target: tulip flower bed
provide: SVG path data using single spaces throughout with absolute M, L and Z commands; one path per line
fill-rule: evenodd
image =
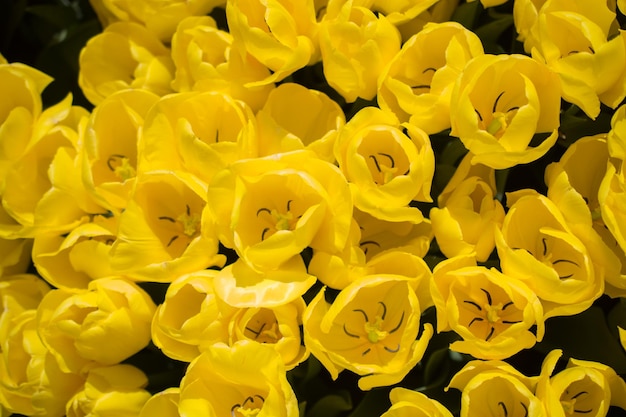
M 625 0 L 115 0 L 16 1 L 0 9 L 0 260 L 0 416 L 277 417 L 392 417 L 409 416 L 515 417 L 626 416 L 626 61 Z

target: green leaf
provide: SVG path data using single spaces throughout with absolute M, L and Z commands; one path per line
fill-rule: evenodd
M 390 388 L 387 387 L 373 389 L 365 394 L 365 395 L 353 412 L 349 414 L 349 417 L 378 417 L 384 413 L 390 406 L 389 394 Z
M 484 9 L 479 1 L 472 2 L 467 2 L 460 5 L 456 8 L 450 21 L 458 22 L 468 29 L 473 30 L 478 22 L 480 15 Z
M 70 26 L 76 22 L 76 17 L 74 12 L 71 8 L 58 5 L 43 4 L 37 5 L 28 6 L 25 11 L 30 14 L 34 15 L 58 29 L 64 29 Z
M 310 408 L 306 414 L 307 417 L 334 417 L 340 415 L 341 413 L 352 409 L 352 400 L 349 391 L 345 390 L 341 390 L 334 394 L 326 395 L 319 400 Z

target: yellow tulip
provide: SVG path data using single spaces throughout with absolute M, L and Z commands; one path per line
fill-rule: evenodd
M 130 88 L 135 89 L 139 88 L 151 91 L 160 96 L 173 92 L 170 86 L 174 71 L 169 49 L 162 44 L 156 35 L 137 23 L 131 22 L 118 22 L 110 25 L 101 33 L 91 38 L 81 51 L 79 58 L 79 84 L 83 92 L 89 101 L 95 105 L 99 104 L 105 98 L 117 91 Z
M 472 163 L 481 163 L 495 169 L 502 169 L 534 161 L 546 153 L 556 141 L 558 133 L 561 92 L 559 86 L 558 76 L 544 65 L 526 56 L 520 55 L 480 55 L 470 60 L 457 80 L 450 99 L 451 135 L 459 137 L 467 149 L 473 154 Z M 542 143 L 535 147 L 528 146 L 535 133 L 551 133 Z
M 400 49 L 400 35 L 397 29 L 383 14 L 375 15 L 373 11 L 365 7 L 358 7 L 358 0 L 330 0 L 324 16 L 319 25 L 319 38 L 324 74 L 328 84 L 332 87 L 349 103 L 353 102 L 359 97 L 366 100 L 372 100 L 376 95 L 378 78 L 385 66 Z
M 450 98 L 455 81 L 465 65 L 471 58 L 483 54 L 483 47 L 478 37 L 472 32 L 455 22 L 429 23 L 420 31 L 405 42 L 401 50 L 389 63 L 380 76 L 377 99 L 381 108 L 393 112 L 401 122 L 409 122 L 430 134 L 437 133 L 450 127 Z
M 203 213 L 205 206 L 204 188 L 201 184 L 185 182 L 170 171 L 155 171 L 138 176 L 132 196 L 125 211 L 120 215 L 118 234 L 110 252 L 112 270 L 118 273 L 122 273 L 136 280 L 168 282 L 183 274 L 201 270 L 211 266 L 222 266 L 225 260 L 223 255 L 217 254 L 218 244 L 213 225 Z
M 392 385 L 402 380 L 407 373 L 420 361 L 433 334 L 432 326 L 426 322 L 419 340 L 421 306 L 416 291 L 421 278 L 390 274 L 376 274 L 362 277 L 345 287 L 331 304 L 324 300 L 325 287 L 321 290 L 308 306 L 304 315 L 304 343 L 329 372 L 332 378 L 336 379 L 341 371 L 347 369 L 361 376 L 357 385 L 364 391 L 375 387 Z
M 522 374 L 511 366 L 502 361 L 471 361 L 453 377 L 447 389 L 451 387 L 462 391 L 460 417 L 481 417 L 487 415 L 542 417 L 548 416 L 543 403 L 533 394 L 535 384 L 534 380 Z
M 481 173 L 480 164 L 474 165 L 475 169 L 471 169 L 468 165 L 472 154 L 468 154 L 438 199 L 438 207 L 430 209 L 430 217 L 434 234 L 440 249 L 447 257 L 474 253 L 478 261 L 484 262 L 490 255 L 495 247 L 495 229 L 500 228 L 505 214 L 501 204 L 495 197 L 495 178 L 494 171 L 484 166 Z M 483 176 L 469 176 L 470 173 Z
M 501 273 L 494 268 L 490 269 L 477 265 L 475 259 L 472 255 L 454 257 L 440 263 L 434 268 L 431 292 L 437 311 L 438 332 L 453 330 L 464 339 L 451 344 L 451 349 L 482 359 L 505 359 L 524 349 L 531 348 L 537 341 L 542 339 L 544 330 L 542 305 L 536 295 L 521 281 Z M 533 325 L 537 325 L 537 335 L 533 334 L 530 330 Z
M 48 282 L 58 288 L 69 289 L 86 289 L 91 280 L 114 275 L 110 261 L 110 253 L 112 245 L 116 238 L 119 218 L 105 212 L 92 215 L 90 221 L 81 224 L 72 229 L 69 233 L 61 235 L 57 233 L 41 233 L 35 236 L 32 254 L 32 260 L 39 274 Z
M 306 304 L 302 298 L 298 298 L 288 303 L 270 308 L 260 307 L 253 307 L 240 309 L 230 318 L 229 329 L 229 344 L 233 345 L 240 340 L 248 340 L 272 346 L 280 355 L 287 370 L 291 370 L 308 357 L 309 353 L 307 348 L 301 344 L 300 328 L 302 321 L 302 317 Z
M 232 313 L 223 308 L 217 299 L 213 286 L 213 280 L 218 271 L 204 270 L 179 277 L 168 286 L 164 302 L 157 307 L 152 323 L 152 340 L 167 356 L 180 361 L 190 362 L 201 353 L 202 348 L 218 342 L 226 343 L 228 339 L 228 328 L 229 318 Z
M 39 305 L 37 313 L 37 330 L 44 344 L 65 372 L 85 373 L 95 366 L 116 364 L 128 358 L 146 346 L 150 340 L 150 326 L 156 307 L 148 294 L 134 283 L 120 278 L 103 278 L 90 282 L 88 290 L 76 292 L 58 289 L 47 293 Z
M 33 309 L 28 309 L 10 319 L 6 327 L 11 329 L 0 338 L 0 400 L 9 412 L 32 416 L 60 417 L 65 416 L 65 404 L 81 387 L 84 382 L 84 378 L 78 374 L 65 372 L 61 370 L 55 358 L 42 343 L 37 330 L 37 311 Z
M 434 155 L 428 135 L 421 130 L 409 124 L 401 125 L 393 114 L 374 107 L 366 107 L 359 111 L 340 131 L 336 140 L 334 152 L 340 168 L 349 182 L 353 195 L 355 207 L 380 219 L 396 221 L 413 217 L 417 224 L 422 216 L 420 210 L 408 206 L 412 200 L 431 202 L 430 191 L 434 170 Z M 407 134 L 403 133 L 402 128 L 406 128 Z
M 244 259 L 239 259 L 233 263 L 221 269 L 214 279 L 216 294 L 230 306 L 241 308 L 270 308 L 280 306 L 292 302 L 302 296 L 316 281 L 316 277 L 309 274 L 301 256 L 295 255 L 280 264 L 276 269 L 264 268 L 260 271 L 247 264 Z
M 0 340 L 5 340 L 13 330 L 11 323 L 13 318 L 28 310 L 32 310 L 36 309 L 44 296 L 51 288 L 40 278 L 31 274 L 20 274 L 11 276 L 2 276 L 0 283 Z
M 255 142 L 259 156 L 263 156 L 296 150 L 307 149 L 314 151 L 320 159 L 330 162 L 334 162 L 333 149 L 334 142 L 337 132 L 345 123 L 345 116 L 340 106 L 324 93 L 310 89 L 295 83 L 283 83 L 271 92 L 263 107 L 256 115 L 258 127 L 258 137 Z
M 179 386 L 174 388 L 168 388 L 151 396 L 143 406 L 139 414 L 139 417 L 181 417 L 178 409 L 178 405 L 180 394 L 180 390 Z
M 599 202 L 599 192 L 609 161 L 609 152 L 606 135 L 597 135 L 579 139 L 568 148 L 559 161 L 551 164 L 546 169 L 545 175 L 548 188 L 548 196 L 556 205 L 563 214 L 572 231 L 584 241 L 594 262 L 603 272 L 606 293 L 616 297 L 626 293 L 626 256 L 602 219 L 602 209 Z
M 62 189 L 69 186 L 57 180 L 62 178 L 64 174 L 54 170 L 63 164 L 60 160 L 66 154 L 71 160 L 75 157 L 81 121 L 89 114 L 85 109 L 72 105 L 72 96 L 68 95 L 65 99 L 42 112 L 34 122 L 28 126 L 31 131 L 23 143 L 19 143 L 20 138 L 18 134 L 10 139 L 16 143 L 3 147 L 6 154 L 0 157 L 11 159 L 2 167 L 7 167 L 4 178 L 0 183 L 3 209 L 23 227 L 13 231 L 16 235 L 32 237 L 37 233 L 48 230 L 63 231 L 69 230 L 80 215 L 74 217 L 71 203 L 62 209 L 58 205 L 53 209 L 59 212 L 54 216 L 47 216 L 47 203 L 53 188 Z M 85 188 L 80 185 L 80 176 L 74 176 L 73 183 L 79 188 Z M 69 167 L 63 167 L 69 171 L 65 173 L 71 175 Z M 83 198 L 87 198 L 83 191 Z M 86 201 L 82 200 L 79 205 Z
M 484 8 L 486 8 L 498 6 L 503 4 L 507 2 L 509 0 L 480 0 L 481 3 Z M 477 1 L 475 0 L 468 0 L 468 2 Z
M 87 375 L 84 387 L 79 391 L 66 403 L 66 417 L 103 417 L 113 415 L 138 415 L 144 405 L 150 397 L 150 393 L 143 388 L 148 384 L 148 378 L 140 369 L 128 364 L 118 364 L 110 366 L 91 369 Z
M 536 32 L 532 53 L 533 57 L 543 62 L 559 76 L 563 98 L 579 107 L 590 117 L 595 119 L 599 114 L 601 102 L 613 108 L 617 107 L 626 95 L 626 71 L 624 67 L 626 60 L 626 32 L 613 33 L 610 28 L 615 19 L 615 13 L 610 10 L 605 2 L 596 6 L 584 1 L 576 1 L 550 0 L 544 5 L 538 14 Z
M 340 250 L 345 244 L 350 226 L 352 211 L 352 200 L 346 179 L 334 165 L 320 159 L 311 151 L 302 150 L 278 154 L 262 158 L 240 160 L 214 176 L 208 191 L 208 206 L 212 219 L 217 225 L 220 242 L 227 247 L 234 248 L 243 261 L 261 273 L 263 269 L 276 270 L 284 262 L 297 255 L 307 247 L 330 252 Z
M 538 381 L 536 392 L 538 397 L 546 406 L 548 413 L 551 417 L 563 417 L 582 414 L 594 417 L 603 417 L 607 415 L 610 406 L 626 407 L 626 383 L 616 373 L 612 368 L 597 362 L 570 359 L 566 368 L 553 375 L 556 362 L 562 354 L 562 350 L 552 350 L 543 362 L 541 375 Z
M 152 92 L 140 89 L 118 91 L 107 97 L 93 110 L 87 123 L 79 149 L 80 154 L 83 161 L 82 165 L 83 169 L 82 175 L 87 187 L 102 206 L 118 213 L 125 208 L 137 173 L 138 152 L 137 147 L 138 135 L 149 109 L 158 101 L 159 97 Z
M 226 5 L 226 14 L 230 32 L 234 39 L 235 43 L 241 42 L 247 52 L 272 71 L 271 75 L 261 80 L 248 85 L 263 85 L 280 81 L 299 69 L 318 60 L 319 52 L 317 37 L 318 28 L 314 0 L 298 0 L 294 2 L 283 0 L 264 1 L 256 0 L 227 0 Z
M 220 92 L 190 92 L 168 95 L 154 105 L 146 118 L 139 142 L 140 153 L 138 164 L 139 173 L 157 170 L 168 170 L 187 182 L 198 182 L 202 184 L 202 193 L 206 193 L 206 187 L 215 173 L 239 159 L 242 151 L 239 142 L 239 137 L 242 130 L 254 115 L 246 104 Z M 210 113 L 205 112 L 207 108 L 213 109 Z
M 396 387 L 391 390 L 389 395 L 391 403 L 389 409 L 380 417 L 400 417 L 409 415 L 419 417 L 452 417 L 450 411 L 437 401 L 430 398 L 419 392 L 400 387 Z
M 175 77 L 172 83 L 173 89 L 179 92 L 198 91 L 220 91 L 245 102 L 255 111 L 261 108 L 266 99 L 268 94 L 274 87 L 272 83 L 256 86 L 246 86 L 247 83 L 263 80 L 270 75 L 270 71 L 237 44 L 233 44 L 232 35 L 226 31 L 218 29 L 214 20 L 208 16 L 192 16 L 184 19 L 178 24 L 177 29 L 172 38 L 172 57 L 176 68 Z
M 214 8 L 225 4 L 226 0 L 117 0 L 113 1 L 107 0 L 90 0 L 90 4 L 94 9 L 100 21 L 105 28 L 114 23 L 120 21 L 136 22 L 143 25 L 163 42 L 168 42 L 180 21 L 189 16 L 202 16 L 208 14 Z
M 180 389 L 179 411 L 181 417 L 249 416 L 253 415 L 279 417 L 298 417 L 298 401 L 286 377 L 286 371 L 279 354 L 272 347 L 248 341 L 241 341 L 230 347 L 224 344 L 216 344 L 210 347 L 190 364 L 181 382 Z
M 356 5 L 369 8 L 375 11 L 383 14 L 395 25 L 400 25 L 409 22 L 428 10 L 432 6 L 437 4 L 440 0 L 357 0 Z
M 543 304 L 545 318 L 560 315 L 570 315 L 579 313 L 587 309 L 604 291 L 604 281 L 600 268 L 595 266 L 589 250 L 583 241 L 573 233 L 559 209 L 551 200 L 535 192 L 528 190 L 516 199 L 514 195 L 509 195 L 509 200 L 512 204 L 504 220 L 501 232 L 496 229 L 496 243 L 503 273 L 523 281 L 539 298 Z

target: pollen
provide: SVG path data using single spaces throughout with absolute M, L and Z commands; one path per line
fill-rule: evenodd
M 380 316 L 376 316 L 374 323 L 372 324 L 368 322 L 365 323 L 365 329 L 368 339 L 372 343 L 376 343 L 383 340 L 388 336 L 388 332 L 381 330 L 382 324 L 383 324 L 383 320 Z

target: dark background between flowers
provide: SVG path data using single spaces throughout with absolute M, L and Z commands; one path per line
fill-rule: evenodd
M 52 76 L 55 80 L 43 93 L 44 107 L 54 104 L 71 92 L 75 104 L 91 110 L 93 106 L 86 100 L 78 85 L 78 54 L 87 41 L 103 29 L 87 0 L 0 0 L 0 51 L 9 62 L 24 62 Z M 622 377 L 626 377 L 626 354 L 619 342 L 617 326 L 626 327 L 626 299 L 612 299 L 603 295 L 591 308 L 575 316 L 550 318 L 546 324 L 546 336 L 540 343 L 505 360 L 527 375 L 538 375 L 543 358 L 551 349 L 562 348 L 565 355 L 558 365 L 563 368 L 568 357 L 601 362 L 614 368 Z M 313 356 L 287 374 L 301 405 L 301 415 L 308 417 L 369 417 L 381 415 L 389 406 L 388 394 L 391 387 L 378 388 L 366 393 L 357 388 L 357 376 L 346 370 L 335 382 Z M 609 131 L 613 110 L 603 106 L 600 116 L 593 122 L 574 106 L 564 102 L 561 117 L 560 137 L 557 143 L 544 157 L 533 163 L 496 172 L 499 199 L 505 200 L 505 192 L 531 187 L 545 194 L 543 171 L 549 163 L 558 160 L 566 148 L 580 137 Z M 459 416 L 460 394 L 457 390 L 443 391 L 450 379 L 472 357 L 450 352 L 447 345 L 458 337 L 451 332 L 433 336 L 423 360 L 398 385 L 420 391 L 441 402 L 455 415 Z M 460 4 L 452 18 L 475 32 L 481 39 L 487 53 L 523 53 L 522 44 L 517 41 L 512 14 L 512 0 L 505 5 L 485 10 L 479 2 Z M 125 361 L 141 368 L 149 377 L 148 390 L 153 393 L 178 385 L 187 365 L 166 357 L 153 344 Z M 459 141 L 443 133 L 430 136 L 437 161 L 432 193 L 434 202 L 454 171 L 455 166 L 466 151 Z M 348 104 L 324 82 L 321 63 L 301 70 L 286 79 L 325 92 L 340 104 L 349 118 L 361 108 L 376 103 L 362 100 Z M 163 301 L 167 284 L 142 284 L 158 304 Z M 431 268 L 444 258 L 434 240 L 425 259 Z M 211 14 L 222 28 L 227 29 L 224 11 L 216 8 Z M 423 314 L 423 321 L 435 324 L 435 312 L 432 307 Z M 626 411 L 612 407 L 608 415 L 612 417 L 626 416 Z M 485 265 L 498 267 L 498 259 L 494 252 Z M 304 297 L 308 302 L 321 286 L 315 285 Z M 418 203 L 418 207 L 427 215 L 433 204 Z M 626 17 L 619 15 L 620 27 L 626 28 Z M 233 252 L 223 249 L 231 262 L 235 257 Z M 303 257 L 310 260 L 310 252 L 304 251 Z

